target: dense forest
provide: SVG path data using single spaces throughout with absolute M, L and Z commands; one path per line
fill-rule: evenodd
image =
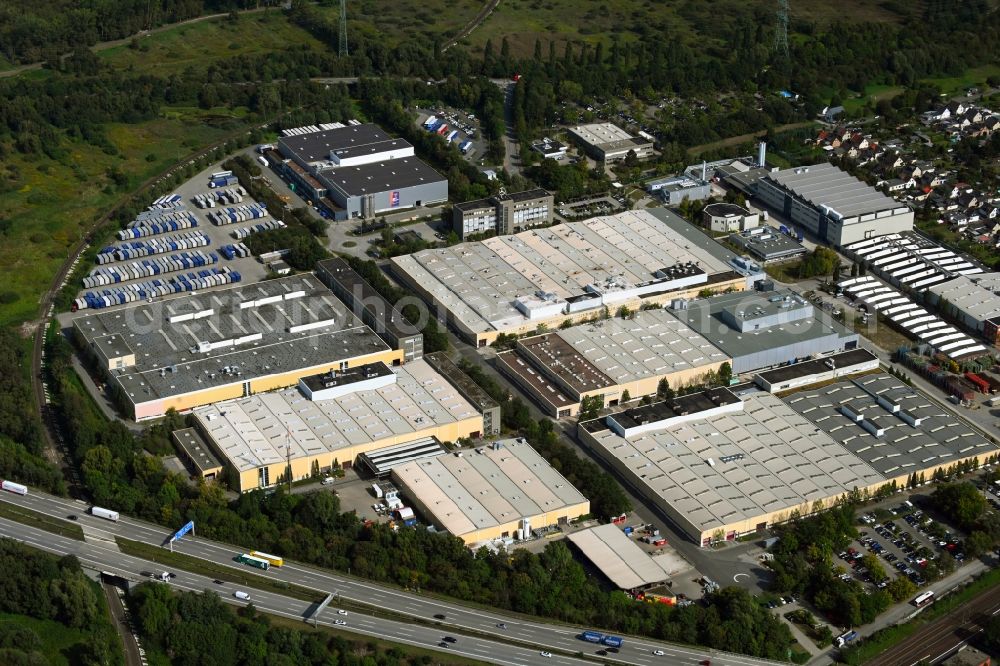
M 98 586 L 86 577 L 75 557 L 67 556 L 60 558 L 4 538 L 0 542 L 0 557 L 4 570 L 0 580 L 0 612 L 54 622 L 85 633 L 86 640 L 72 646 L 73 664 L 80 666 L 114 666 L 124 663 L 118 635 L 109 621 L 106 603 Z M 11 665 L 39 666 L 48 662 L 42 653 L 44 641 L 50 637 L 43 636 L 13 620 L 0 621 L 0 663 Z

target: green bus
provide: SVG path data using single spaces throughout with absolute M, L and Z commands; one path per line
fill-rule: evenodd
M 264 570 L 268 570 L 271 564 L 266 560 L 247 554 L 241 554 L 235 559 L 239 562 L 250 566 Z

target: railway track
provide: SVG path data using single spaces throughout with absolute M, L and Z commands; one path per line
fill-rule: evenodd
M 933 663 L 950 654 L 982 631 L 985 625 L 991 617 L 1000 613 L 1000 586 L 992 588 L 948 614 L 928 624 L 907 640 L 889 649 L 867 663 L 882 666 L 912 666 L 922 661 Z

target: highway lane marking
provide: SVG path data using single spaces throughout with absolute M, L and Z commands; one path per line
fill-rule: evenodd
M 310 578 L 293 578 L 276 572 L 272 579 L 298 581 L 302 584 L 313 587 L 317 578 L 332 582 L 345 589 L 337 589 L 338 596 L 362 603 L 369 603 L 374 597 L 383 600 L 387 598 L 398 604 L 408 601 L 435 609 L 448 611 L 455 617 L 448 622 L 458 628 L 475 630 L 500 639 L 510 633 L 496 630 L 496 622 L 505 622 L 510 626 L 519 625 L 521 630 L 539 632 L 549 639 L 556 637 L 564 644 L 552 647 L 574 651 L 579 650 L 575 640 L 579 629 L 572 628 L 568 631 L 558 626 L 538 624 L 518 619 L 486 613 L 466 607 L 446 604 L 350 579 L 343 579 L 316 569 L 288 564 L 281 571 L 297 572 Z M 233 552 L 233 547 L 208 540 L 200 541 L 192 540 L 175 545 L 175 550 L 189 556 L 205 559 L 237 571 L 244 569 L 227 561 L 219 562 L 209 556 L 218 551 Z M 170 533 L 154 529 L 133 519 L 125 519 L 114 524 L 114 533 L 127 539 L 135 536 L 121 533 L 126 528 L 151 532 L 164 541 Z M 689 650 L 672 644 L 647 642 L 641 639 L 629 639 L 636 645 L 646 649 L 663 649 L 667 647 L 691 658 L 709 658 L 705 651 Z M 777 663 L 764 659 L 727 654 L 726 658 L 735 663 L 756 666 L 768 663 Z M 481 618 L 489 622 L 489 627 L 460 622 L 463 616 Z M 58 505 L 66 505 L 61 501 L 42 496 L 40 501 Z M 364 591 L 364 596 L 355 597 L 343 592 L 351 591 L 359 595 L 358 589 Z M 198 555 L 186 552 L 193 549 L 201 550 L 205 555 Z M 90 547 L 109 550 L 99 545 L 87 543 Z M 113 551 L 118 558 L 123 557 L 118 551 Z M 532 638 L 528 639 L 540 641 L 547 639 Z M 40 496 L 29 496 L 34 500 Z

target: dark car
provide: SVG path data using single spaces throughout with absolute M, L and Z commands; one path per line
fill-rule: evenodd
M 443 614 L 435 614 L 433 617 L 438 620 L 445 620 L 446 618 L 447 617 Z
M 215 579 L 213 582 L 218 585 L 220 585 L 224 584 L 224 581 L 220 579 Z
M 444 642 L 451 643 L 456 643 L 457 639 L 454 637 L 450 636 L 446 636 L 442 639 Z
M 69 514 L 67 517 L 68 520 L 74 521 L 78 520 L 78 516 L 75 514 Z
M 444 648 L 448 648 L 449 647 L 449 643 L 442 641 L 438 643 L 438 647 Z
M 599 656 L 607 656 L 608 652 L 606 649 L 599 649 L 601 650 L 597 650 L 595 654 Z

